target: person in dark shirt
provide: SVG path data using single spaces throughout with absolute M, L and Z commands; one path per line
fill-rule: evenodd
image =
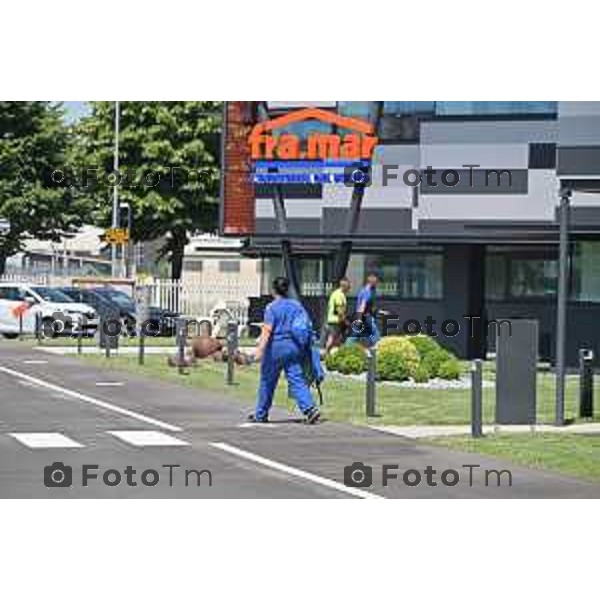
M 375 345 L 380 340 L 380 335 L 376 321 L 376 313 L 377 287 L 379 280 L 378 274 L 372 272 L 368 274 L 365 285 L 360 290 L 357 296 L 355 310 L 355 316 L 352 326 L 352 331 L 351 340 L 358 341 L 370 347 Z

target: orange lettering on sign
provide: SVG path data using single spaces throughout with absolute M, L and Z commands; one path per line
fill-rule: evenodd
M 260 123 L 253 128 L 249 138 L 252 160 L 293 160 L 298 159 L 319 160 L 340 159 L 353 160 L 370 159 L 378 140 L 373 134 L 373 127 L 370 123 L 357 119 L 343 116 L 317 108 L 308 108 L 291 112 L 283 116 Z M 275 129 L 280 129 L 294 123 L 308 120 L 315 119 L 354 132 L 343 135 L 316 133 L 308 135 L 305 152 L 303 154 L 301 138 L 293 134 L 286 133 L 276 137 L 269 132 Z

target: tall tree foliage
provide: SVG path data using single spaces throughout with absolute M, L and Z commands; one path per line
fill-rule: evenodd
M 113 102 L 91 102 L 91 114 L 78 124 L 75 139 L 75 151 L 79 181 L 78 193 L 83 197 L 92 197 L 95 203 L 95 219 L 99 224 L 107 226 L 111 224 L 113 186 L 119 177 L 119 199 L 130 204 L 133 211 L 133 226 L 132 237 L 134 241 L 164 239 L 163 254 L 168 256 L 172 265 L 172 278 L 180 278 L 184 248 L 188 241 L 188 233 L 196 231 L 213 231 L 217 225 L 221 116 L 220 103 L 211 101 L 181 101 L 177 102 L 120 102 L 119 176 L 112 175 L 115 133 L 115 107 Z
M 7 258 L 21 249 L 23 241 L 27 235 L 43 239 L 58 240 L 61 233 L 81 224 L 78 208 L 72 201 L 70 190 L 60 175 L 52 177 L 55 169 L 62 170 L 67 158 L 69 134 L 63 119 L 62 108 L 58 105 L 47 102 L 12 102 L 0 101 L 0 217 L 10 220 L 10 230 L 5 234 L 0 234 L 0 275 L 4 272 Z

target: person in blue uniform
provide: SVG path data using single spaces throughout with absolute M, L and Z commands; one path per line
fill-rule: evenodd
M 355 341 L 359 341 L 370 347 L 375 345 L 381 337 L 376 322 L 376 292 L 379 279 L 377 273 L 369 273 L 364 287 L 361 288 L 357 296 L 356 303 L 354 320 L 352 324 L 352 333 L 351 338 Z
M 273 283 L 273 301 L 266 306 L 263 327 L 256 351 L 255 358 L 261 362 L 257 403 L 254 414 L 250 416 L 250 420 L 256 422 L 268 422 L 268 416 L 272 403 L 275 390 L 282 370 L 285 372 L 290 394 L 296 402 L 300 410 L 305 416 L 307 423 L 316 423 L 320 418 L 320 412 L 313 400 L 305 375 L 303 366 L 307 356 L 292 335 L 292 322 L 299 312 L 305 310 L 299 301 L 288 298 L 289 280 L 284 277 L 277 277 Z

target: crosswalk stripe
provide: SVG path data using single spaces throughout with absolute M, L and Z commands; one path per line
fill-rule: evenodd
M 44 448 L 81 448 L 83 445 L 68 437 L 60 433 L 10 433 L 9 435 L 27 447 L 35 449 Z
M 189 445 L 189 443 L 174 437 L 158 431 L 134 430 L 122 431 L 108 431 L 108 433 L 120 439 L 125 442 L 137 447 L 152 446 L 184 446 Z

